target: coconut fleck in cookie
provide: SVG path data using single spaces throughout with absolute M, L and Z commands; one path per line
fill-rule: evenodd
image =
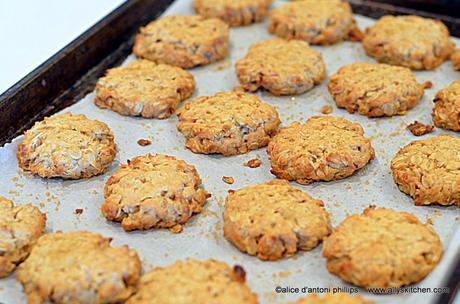
M 154 228 L 168 228 L 174 232 L 182 232 L 182 227 L 194 213 L 200 213 L 209 195 L 202 188 L 201 180 L 194 166 L 188 164 L 171 156 L 150 154 L 136 157 L 121 166 L 107 181 L 104 191 L 105 200 L 101 209 L 103 214 L 108 220 L 120 222 L 124 230 L 129 231 L 137 229 L 143 230 Z
M 331 233 L 331 227 L 329 215 L 323 207 L 323 202 L 312 198 L 306 193 L 292 186 L 286 180 L 276 180 L 269 182 L 246 187 L 236 191 L 231 191 L 227 197 L 223 214 L 223 223 L 224 236 L 240 250 L 263 260 L 277 260 L 285 256 L 292 256 L 299 250 L 307 251 L 316 247 L 325 237 Z
M 445 88 L 439 91 L 434 99 L 435 105 L 432 112 L 432 116 L 434 124 L 438 127 L 455 131 L 460 131 L 460 80 L 457 80 Z
M 18 267 L 17 279 L 24 287 L 29 303 L 122 303 L 134 292 L 140 277 L 141 267 L 141 262 L 135 251 L 131 250 L 127 246 L 115 247 L 110 246 L 111 239 L 102 237 L 101 235 L 82 231 L 75 232 L 47 234 L 41 237 L 33 249 L 28 259 Z
M 450 35 L 448 29 L 441 21 L 415 16 L 385 16 L 381 18 L 370 27 L 366 29 L 362 43 L 365 50 L 368 55 L 375 58 L 377 61 L 394 65 L 398 65 L 418 70 L 430 70 L 435 68 L 440 65 L 449 58 L 454 49 L 454 44 L 450 39 Z
M 113 134 L 109 127 L 103 122 L 88 119 L 85 115 L 74 115 L 70 113 L 65 113 L 46 118 L 42 121 L 38 122 L 29 130 L 25 132 L 23 142 L 18 145 L 17 157 L 19 167 L 45 178 L 60 177 L 66 179 L 73 179 L 88 178 L 103 173 L 116 157 L 116 147 Z
M 415 205 L 428 205 L 432 204 L 449 205 L 455 205 L 460 206 L 460 139 L 449 136 L 443 135 L 428 139 L 413 142 L 399 150 L 391 163 L 391 169 L 394 180 L 401 191 L 413 197 Z
M 143 275 L 140 281 L 138 292 L 126 302 L 129 304 L 188 304 L 197 303 L 230 304 L 258 304 L 257 297 L 248 287 L 245 283 L 245 278 L 246 274 L 243 268 L 237 265 L 232 268 L 225 263 L 211 259 L 210 260 L 200 261 L 190 259 L 184 262 L 180 261 L 168 266 L 155 268 Z
M 236 72 L 239 80 L 244 90 L 255 91 L 260 88 L 263 88 L 275 95 L 287 95 L 304 93 L 323 81 L 325 77 L 325 66 L 321 54 L 309 47 L 307 42 L 296 40 L 288 41 L 280 39 L 272 39 L 257 43 L 251 46 L 246 57 L 240 60 L 236 64 Z
M 105 76 L 99 79 L 96 85 L 96 94 L 95 104 L 102 108 L 108 108 L 123 115 L 132 116 L 141 116 L 147 118 L 157 118 L 162 119 L 170 117 L 177 107 L 180 102 L 188 98 L 192 95 L 195 88 L 195 81 L 192 74 L 178 67 L 162 64 L 156 64 L 150 61 L 144 60 L 137 60 L 128 64 L 127 66 L 110 69 Z
M 195 99 L 192 103 L 188 103 L 178 111 L 179 122 L 176 127 L 186 138 L 186 145 L 192 152 L 205 154 L 218 153 L 228 156 L 238 154 L 243 154 L 267 145 L 271 138 L 275 134 L 280 123 L 276 109 L 272 106 L 259 100 L 255 95 L 246 94 L 242 92 L 220 92 L 213 96 L 205 96 Z
M 270 141 L 267 151 L 271 162 L 272 168 L 271 172 L 280 178 L 295 181 L 301 184 L 307 184 L 317 181 L 329 181 L 342 179 L 349 176 L 367 164 L 375 156 L 370 140 L 364 137 L 364 131 L 358 123 L 353 123 L 343 118 L 331 116 L 313 116 L 303 124 L 296 122 L 280 130 L 278 134 Z
M 167 16 L 152 22 L 140 29 L 140 33 L 136 36 L 133 51 L 137 57 L 147 59 L 155 62 L 173 65 L 185 68 L 189 68 L 200 65 L 205 65 L 217 61 L 226 57 L 228 52 L 229 42 L 229 33 L 228 24 L 217 18 L 206 19 L 200 16 Z
M 425 85 L 417 83 L 415 76 L 409 68 L 393 66 L 384 64 L 358 63 L 354 63 L 340 68 L 337 73 L 330 77 L 328 88 L 338 107 L 344 108 L 350 113 L 358 112 L 359 114 L 371 117 L 402 115 L 415 106 L 423 96 Z
M 261 21 L 265 18 L 268 13 L 269 8 L 273 0 L 194 0 L 193 5 L 196 13 L 206 18 L 216 17 L 221 19 L 231 26 L 242 26 Z
M 361 287 L 372 288 L 382 288 L 399 287 L 420 281 L 431 272 L 438 263 L 442 254 L 442 244 L 436 232 L 426 225 L 422 224 L 414 215 L 406 212 L 397 212 L 390 209 L 369 207 L 361 214 L 355 214 L 346 218 L 323 243 L 323 255 L 327 260 L 327 267 L 330 272 L 338 276 L 345 281 Z
M 269 32 L 285 39 L 299 39 L 304 40 L 312 44 L 320 44 L 322 45 L 333 44 L 345 39 L 356 40 L 360 40 L 361 33 L 359 32 L 352 14 L 351 8 L 348 2 L 340 0 L 304 0 L 287 3 L 280 7 L 273 10 L 271 14 L 271 21 L 269 27 Z
M 460 49 L 458 49 L 454 52 L 452 53 L 451 58 L 452 64 L 455 70 L 460 70 Z
M 294 302 L 291 302 L 291 304 L 374 304 L 375 302 L 368 300 L 363 297 L 359 296 L 353 296 L 346 293 L 329 293 L 323 296 L 316 294 L 312 294 L 298 300 Z
M 29 204 L 14 206 L 12 201 L 0 196 L 0 278 L 7 276 L 16 268 L 16 266 L 26 259 L 37 240 L 43 233 L 46 225 L 46 215 L 41 213 L 39 209 Z

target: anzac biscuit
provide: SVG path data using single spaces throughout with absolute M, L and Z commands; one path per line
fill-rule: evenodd
M 460 49 L 457 49 L 452 53 L 451 58 L 452 64 L 455 70 L 460 70 Z
M 156 64 L 150 61 L 144 60 L 138 60 L 130 63 L 127 66 L 110 69 L 105 76 L 99 79 L 96 85 L 96 95 L 95 104 L 102 108 L 108 108 L 123 115 L 132 116 L 141 116 L 147 118 L 157 118 L 162 119 L 170 117 L 177 107 L 180 102 L 188 98 L 192 95 L 195 88 L 195 81 L 192 74 L 178 67 L 162 64 Z
M 206 18 L 216 17 L 221 19 L 231 26 L 242 26 L 261 21 L 265 18 L 268 13 L 269 8 L 273 0 L 194 0 L 193 4 L 196 13 Z
M 270 182 L 250 186 L 230 192 L 226 200 L 223 216 L 223 223 L 224 236 L 240 250 L 263 260 L 277 260 L 285 256 L 292 256 L 299 250 L 307 251 L 316 247 L 325 237 L 331 233 L 331 227 L 329 215 L 323 207 L 323 202 L 312 198 L 306 193 L 292 186 L 286 180 L 275 180 Z
M 370 27 L 366 29 L 362 43 L 365 50 L 368 55 L 375 58 L 379 62 L 403 66 L 413 69 L 420 70 L 431 70 L 437 67 L 449 58 L 454 49 L 454 45 L 450 38 L 449 30 L 441 21 L 415 16 L 385 16 L 381 18 Z
M 115 158 L 116 148 L 112 131 L 105 123 L 95 120 L 90 120 L 84 115 L 74 115 L 70 113 L 65 113 L 46 118 L 42 121 L 36 122 L 34 126 L 24 134 L 23 142 L 18 145 L 17 157 L 19 167 L 45 178 L 60 177 L 66 179 L 73 179 L 88 178 L 103 173 Z
M 320 53 L 310 48 L 306 42 L 297 40 L 288 41 L 280 39 L 273 39 L 257 43 L 251 46 L 246 57 L 240 60 L 236 64 L 236 71 L 239 81 L 244 89 L 251 91 L 255 91 L 260 88 L 263 88 L 275 95 L 287 95 L 304 93 L 323 81 L 325 77 L 325 66 L 322 57 Z
M 203 206 L 206 202 L 208 195 L 202 188 L 201 180 L 194 166 L 188 164 L 171 156 L 149 154 L 144 156 L 139 156 L 124 164 L 110 177 L 106 184 L 104 191 L 105 200 L 101 209 L 103 214 L 108 220 L 120 222 L 124 230 L 129 231 L 137 229 L 143 230 L 154 228 L 168 228 L 174 232 L 180 232 L 183 226 L 193 214 L 201 212 Z
M 363 297 L 359 296 L 353 296 L 346 293 L 329 293 L 323 296 L 316 294 L 312 294 L 306 297 L 300 299 L 294 302 L 291 302 L 291 304 L 374 304 L 375 302 L 368 300 Z
M 383 64 L 359 63 L 354 63 L 340 68 L 337 73 L 330 77 L 328 88 L 338 107 L 344 108 L 350 113 L 358 112 L 359 114 L 371 117 L 402 115 L 417 104 L 424 94 L 424 84 L 419 84 L 410 69 L 404 67 L 400 67 Z
M 435 105 L 432 112 L 432 116 L 434 124 L 438 127 L 455 131 L 460 131 L 460 80 L 457 80 L 445 88 L 439 91 L 434 99 Z
M 39 304 L 52 303 L 92 303 L 96 304 L 111 303 L 123 303 L 135 290 L 140 277 L 141 267 L 141 262 L 135 251 L 131 250 L 127 246 L 115 247 L 110 246 L 111 238 L 105 238 L 98 234 L 80 231 L 76 232 L 46 234 L 40 238 L 34 247 L 28 259 L 18 267 L 17 279 L 24 287 L 29 303 Z
M 351 8 L 348 2 L 340 0 L 305 0 L 287 3 L 278 8 L 274 9 L 271 14 L 271 21 L 269 27 L 269 32 L 285 39 L 300 39 L 312 44 L 320 44 L 322 45 L 333 44 L 345 39 L 358 40 L 361 35 L 352 14 Z
M 444 135 L 413 142 L 398 151 L 391 163 L 391 169 L 394 180 L 401 191 L 413 197 L 415 205 L 428 205 L 432 204 L 449 205 L 455 205 L 460 206 L 460 139 L 449 136 Z
M 179 122 L 176 127 L 187 138 L 186 145 L 192 152 L 205 154 L 218 153 L 228 156 L 238 154 L 243 154 L 267 145 L 271 138 L 275 134 L 280 123 L 276 109 L 272 106 L 259 100 L 255 95 L 246 94 L 242 92 L 220 92 L 213 96 L 205 96 L 195 99 L 192 103 L 188 103 L 178 111 Z
M 0 278 L 7 276 L 16 268 L 16 266 L 26 259 L 37 240 L 44 232 L 46 221 L 46 215 L 41 213 L 39 209 L 29 204 L 14 206 L 12 201 L 0 196 Z
M 363 214 L 355 214 L 346 218 L 323 243 L 323 255 L 327 260 L 327 267 L 330 272 L 338 276 L 345 281 L 361 287 L 370 288 L 396 288 L 420 281 L 431 272 L 438 263 L 442 254 L 442 244 L 436 232 L 426 225 L 422 224 L 414 215 L 406 212 L 397 212 L 390 209 L 370 207 L 364 210 Z
M 147 59 L 155 62 L 173 65 L 185 68 L 189 68 L 200 65 L 205 65 L 217 61 L 226 57 L 228 52 L 229 42 L 229 32 L 228 25 L 221 20 L 216 18 L 206 19 L 200 16 L 166 16 L 152 22 L 140 29 L 140 33 L 136 36 L 133 51 L 137 57 Z
M 364 137 L 364 131 L 360 125 L 339 117 L 329 116 L 315 116 L 308 119 L 304 125 L 296 122 L 280 130 L 278 134 L 270 141 L 267 151 L 271 162 L 272 168 L 271 172 L 280 178 L 295 181 L 301 184 L 307 184 L 317 181 L 329 181 L 342 179 L 349 176 L 367 164 L 370 160 L 374 159 L 374 152 L 370 140 Z
M 127 304 L 195 304 L 201 303 L 226 304 L 258 304 L 257 297 L 248 287 L 245 283 L 245 270 L 240 266 L 234 266 L 233 269 L 225 263 L 217 261 L 212 259 L 204 261 L 199 261 L 190 259 L 184 262 L 178 261 L 174 264 L 164 267 L 157 267 L 142 276 L 137 293 L 127 301 Z

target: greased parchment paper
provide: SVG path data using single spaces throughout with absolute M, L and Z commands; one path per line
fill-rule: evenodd
M 86 180 L 66 181 L 58 179 L 46 180 L 19 171 L 15 154 L 20 137 L 0 149 L 0 194 L 20 204 L 32 203 L 47 213 L 47 232 L 79 230 L 87 230 L 113 237 L 113 245 L 127 244 L 138 252 L 144 263 L 144 272 L 155 266 L 163 266 L 188 257 L 200 259 L 213 258 L 240 265 L 246 269 L 248 285 L 258 294 L 261 303 L 285 303 L 303 296 L 302 287 L 340 287 L 348 290 L 352 287 L 327 271 L 321 245 L 309 252 L 301 252 L 294 257 L 275 262 L 265 262 L 240 252 L 223 238 L 221 215 L 227 191 L 273 179 L 265 149 L 234 157 L 209 156 L 194 154 L 184 147 L 184 138 L 176 129 L 177 117 L 164 120 L 153 120 L 121 116 L 113 111 L 100 109 L 92 103 L 96 94 L 92 93 L 63 112 L 81 113 L 106 123 L 113 129 L 118 147 L 118 156 L 106 174 Z M 432 100 L 437 90 L 460 78 L 460 73 L 454 71 L 449 61 L 434 71 L 415 72 L 418 82 L 433 81 L 433 89 L 426 90 L 423 100 L 404 116 L 370 119 L 357 114 L 352 115 L 336 107 L 327 90 L 327 80 L 306 94 L 293 97 L 275 97 L 265 92 L 256 92 L 261 99 L 277 107 L 284 127 L 295 121 L 304 121 L 312 115 L 320 115 L 321 106 L 330 105 L 334 108 L 332 115 L 342 116 L 363 126 L 376 151 L 376 159 L 354 175 L 341 181 L 313 184 L 305 186 L 293 185 L 324 201 L 326 209 L 331 213 L 334 227 L 348 215 L 358 213 L 371 204 L 412 212 L 424 222 L 430 218 L 442 240 L 445 251 L 441 262 L 427 278 L 415 286 L 435 288 L 441 286 L 460 251 L 460 207 L 415 207 L 411 198 L 400 192 L 392 179 L 389 163 L 399 148 L 418 138 L 406 131 L 406 126 L 416 120 L 426 123 L 431 123 Z M 126 233 L 119 224 L 106 221 L 99 210 L 103 200 L 104 183 L 120 164 L 133 157 L 147 153 L 160 153 L 173 155 L 196 166 L 205 187 L 212 195 L 202 214 L 195 215 L 185 226 L 182 233 L 174 234 L 165 229 Z M 233 89 L 238 83 L 234 70 L 235 61 L 242 58 L 251 44 L 269 38 L 266 22 L 231 30 L 231 49 L 229 58 L 211 65 L 190 70 L 198 81 L 195 97 Z M 359 43 L 344 42 L 331 46 L 314 48 L 322 52 L 329 76 L 345 64 L 361 61 L 374 62 L 364 52 Z M 375 296 L 359 288 L 360 293 L 380 303 L 432 303 L 436 297 L 434 293 L 423 293 Z M 10 304 L 27 303 L 21 286 L 15 281 L 14 274 L 0 281 L 0 303 Z M 193 14 L 191 0 L 177 0 L 165 14 Z M 242 163 L 257 157 L 262 160 L 262 165 L 255 169 L 245 167 Z M 372 19 L 356 16 L 359 26 L 363 29 L 372 23 Z M 277 293 L 275 287 L 298 288 L 299 292 Z M 136 143 L 138 139 L 151 139 L 153 144 L 143 147 Z M 222 182 L 222 176 L 231 176 L 236 180 L 232 186 Z M 442 133 L 458 136 L 452 132 L 436 130 L 422 139 Z M 83 208 L 83 213 L 77 216 L 75 209 Z M 453 40 L 460 46 L 460 39 Z M 126 61 L 135 59 L 132 55 Z M 279 0 L 274 6 L 282 4 Z

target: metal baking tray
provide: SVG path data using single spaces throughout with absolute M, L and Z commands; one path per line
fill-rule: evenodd
M 249 286 L 259 295 L 260 303 L 285 303 L 305 295 L 275 293 L 275 287 L 352 287 L 327 272 L 325 260 L 321 255 L 322 245 L 309 252 L 302 252 L 294 257 L 275 262 L 264 262 L 240 252 L 223 238 L 221 216 L 227 191 L 274 178 L 269 171 L 270 165 L 264 149 L 233 157 L 197 155 L 184 148 L 184 139 L 176 129 L 177 118 L 154 120 L 121 116 L 111 111 L 97 108 L 94 104 L 94 83 L 107 69 L 135 58 L 131 55 L 132 39 L 138 28 L 162 14 L 193 14 L 191 0 L 133 0 L 125 3 L 3 94 L 0 98 L 0 163 L 0 194 L 20 204 L 31 202 L 48 214 L 47 231 L 89 230 L 113 237 L 113 245 L 127 244 L 138 251 L 144 263 L 144 270 L 190 257 L 199 259 L 214 258 L 233 264 L 240 264 L 247 270 Z M 406 115 L 390 118 L 370 119 L 338 109 L 327 91 L 327 80 L 306 94 L 292 97 L 275 97 L 263 91 L 256 93 L 261 99 L 277 107 L 284 125 L 320 114 L 319 109 L 325 105 L 333 105 L 334 114 L 361 123 L 376 150 L 377 158 L 353 176 L 340 181 L 303 186 L 292 184 L 324 201 L 326 209 L 332 214 L 334 227 L 348 215 L 360 212 L 370 204 L 412 212 L 422 221 L 431 220 L 444 245 L 444 256 L 440 263 L 426 279 L 414 286 L 425 287 L 450 287 L 450 293 L 438 294 L 425 294 L 373 295 L 360 290 L 363 295 L 380 303 L 451 303 L 459 286 L 460 264 L 457 260 L 460 253 L 460 208 L 435 206 L 415 207 L 411 199 L 398 190 L 391 177 L 389 163 L 398 149 L 416 138 L 405 129 L 406 125 L 416 120 L 429 123 L 434 93 L 460 76 L 448 61 L 435 71 L 415 72 L 419 82 L 433 81 L 434 87 L 426 91 L 423 100 Z M 161 153 L 173 155 L 196 166 L 207 191 L 213 194 L 203 213 L 195 216 L 186 224 L 182 233 L 173 234 L 166 230 L 155 230 L 125 233 L 118 224 L 107 222 L 98 210 L 103 200 L 103 185 L 119 164 L 135 156 L 147 153 Z M 18 169 L 15 155 L 17 143 L 21 141 L 20 134 L 36 121 L 61 110 L 87 114 L 88 117 L 106 122 L 113 129 L 119 150 L 116 160 L 106 174 L 86 180 L 66 181 L 56 179 L 46 180 L 24 173 Z M 231 29 L 231 52 L 227 59 L 208 66 L 192 69 L 198 85 L 194 96 L 213 94 L 218 91 L 229 90 L 238 85 L 234 70 L 234 62 L 243 57 L 251 43 L 269 38 L 266 21 L 252 26 Z M 322 52 L 329 74 L 334 73 L 341 65 L 357 61 L 374 61 L 366 56 L 359 43 L 345 42 L 326 47 L 314 47 Z M 369 25 L 374 21 L 364 15 L 376 18 L 384 14 L 406 14 L 415 12 L 389 5 L 355 0 L 351 2 L 361 29 Z M 25 303 L 26 299 L 21 287 L 12 275 L 0 281 L 0 303 L 8 304 Z M 458 20 L 443 16 L 435 16 L 446 22 L 454 34 L 460 35 Z M 258 156 L 263 162 L 261 167 L 254 169 L 244 167 L 243 162 Z M 137 145 L 137 139 L 150 138 L 154 144 L 144 147 Z M 234 185 L 226 185 L 221 176 L 233 176 L 235 181 Z M 453 132 L 438 129 L 427 137 L 446 132 L 457 137 Z M 84 213 L 77 215 L 74 210 L 82 208 Z M 280 5 L 284 1 L 275 1 L 274 6 Z M 455 43 L 460 47 L 460 40 L 455 38 Z

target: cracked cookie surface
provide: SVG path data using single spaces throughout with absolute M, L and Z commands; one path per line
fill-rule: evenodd
M 202 303 L 225 304 L 258 304 L 257 297 L 248 287 L 245 283 L 245 272 L 243 268 L 237 265 L 232 268 L 225 263 L 211 259 L 203 261 L 189 259 L 184 262 L 180 261 L 168 266 L 155 268 L 143 275 L 140 281 L 138 292 L 126 302 L 129 304 L 185 304 Z
M 294 302 L 290 302 L 290 304 L 373 304 L 376 303 L 361 296 L 354 296 L 347 293 L 329 293 L 325 295 L 312 294 L 306 297 L 300 299 Z
M 423 224 L 412 214 L 405 212 L 398 212 L 390 209 L 370 207 L 364 210 L 363 214 L 354 214 L 345 219 L 323 243 L 323 255 L 327 260 L 327 267 L 330 272 L 338 276 L 345 281 L 361 287 L 372 287 L 379 288 L 399 287 L 420 281 L 431 272 L 438 263 L 442 255 L 442 243 L 434 230 Z
M 435 104 L 432 113 L 432 118 L 434 123 L 437 127 L 451 130 L 456 131 L 460 131 L 460 80 L 456 80 L 448 86 L 437 93 L 434 100 Z
M 303 124 L 296 122 L 280 130 L 278 134 L 270 141 L 267 151 L 271 162 L 272 168 L 271 172 L 279 178 L 296 181 L 301 184 L 307 184 L 317 181 L 329 181 L 342 179 L 351 175 L 356 171 L 365 166 L 370 160 L 374 159 L 375 155 L 370 140 L 364 137 L 364 131 L 358 123 L 353 123 L 343 118 L 331 116 L 313 116 Z
M 265 18 L 268 13 L 269 8 L 273 0 L 194 0 L 193 5 L 196 13 L 206 18 L 216 17 L 221 19 L 231 26 L 242 26 L 261 21 Z
M 82 231 L 75 232 L 46 234 L 40 238 L 34 247 L 28 259 L 18 267 L 17 279 L 23 286 L 29 302 L 34 304 L 57 303 L 92 303 L 96 304 L 111 303 L 120 303 L 126 300 L 135 290 L 140 277 L 141 267 L 141 262 L 136 252 L 126 246 L 110 247 L 111 238 L 105 238 L 98 234 Z
M 344 108 L 350 113 L 358 112 L 359 114 L 374 117 L 402 115 L 417 104 L 424 94 L 424 85 L 417 83 L 415 76 L 409 68 L 388 65 L 384 64 L 358 63 L 354 63 L 341 67 L 336 74 L 331 76 L 328 84 L 328 88 L 338 107 Z
M 449 30 L 442 22 L 437 20 L 415 16 L 384 16 L 377 21 L 365 31 L 362 43 L 365 50 L 368 55 L 374 58 L 379 62 L 403 66 L 417 70 L 431 70 L 437 67 L 450 57 L 454 49 L 454 45 L 450 38 Z
M 74 115 L 70 113 L 56 115 L 35 123 L 31 129 L 25 132 L 22 143 L 18 145 L 17 156 L 19 167 L 45 178 L 60 177 L 64 179 L 73 179 L 88 178 L 103 173 L 116 157 L 116 147 L 113 134 L 109 127 L 103 122 L 88 119 L 85 115 Z
M 292 256 L 299 250 L 307 251 L 316 247 L 325 237 L 331 233 L 331 227 L 329 214 L 323 207 L 323 201 L 314 199 L 306 193 L 292 186 L 286 180 L 275 180 L 269 182 L 246 187 L 229 193 L 226 200 L 223 215 L 223 223 L 224 236 L 240 250 L 263 260 L 277 260 L 285 256 Z
M 413 142 L 399 150 L 391 162 L 391 169 L 394 180 L 401 191 L 413 197 L 415 205 L 426 205 L 435 204 L 460 206 L 460 139 L 450 136 L 443 135 L 432 138 Z
M 350 5 L 346 1 L 338 0 L 305 0 L 301 1 L 295 1 L 287 3 L 278 8 L 274 9 L 271 14 L 271 18 L 269 28 L 269 32 L 285 39 L 300 39 L 312 44 L 320 44 L 322 45 L 333 44 L 348 38 L 354 39 L 352 35 L 359 35 L 356 23 L 353 17 Z
M 182 232 L 182 227 L 190 218 L 193 214 L 200 213 L 208 197 L 208 193 L 203 190 L 200 177 L 194 166 L 188 164 L 171 156 L 150 154 L 136 157 L 124 164 L 109 178 L 104 189 L 105 200 L 101 208 L 103 214 L 108 220 L 120 222 L 124 230 L 129 231 L 138 229 L 143 230 L 155 228 L 168 228 L 173 232 Z
M 283 95 L 300 94 L 308 91 L 325 79 L 325 65 L 323 61 L 321 53 L 312 49 L 306 42 L 297 40 L 288 41 L 280 39 L 272 39 L 254 44 L 249 48 L 247 55 L 236 63 L 236 71 L 239 81 L 244 89 L 250 91 L 255 91 L 260 88 L 263 88 L 275 95 Z
M 206 19 L 200 16 L 166 16 L 152 22 L 140 29 L 140 33 L 136 35 L 133 50 L 134 53 L 137 57 L 147 59 L 159 63 L 168 64 L 185 68 L 191 68 L 195 66 L 208 64 L 217 61 L 226 57 L 228 52 L 229 44 L 229 33 L 228 24 L 217 18 Z
M 220 92 L 213 96 L 205 96 L 199 97 L 190 103 L 186 103 L 178 112 L 179 123 L 177 125 L 178 130 L 186 137 L 186 145 L 192 152 L 205 154 L 218 153 L 227 156 L 246 153 L 267 145 L 271 138 L 275 134 L 280 123 L 276 109 L 272 106 L 260 100 L 257 96 L 240 92 Z
M 96 85 L 96 95 L 95 104 L 102 108 L 108 108 L 120 114 L 130 116 L 141 116 L 147 118 L 157 118 L 162 119 L 170 117 L 177 107 L 180 102 L 188 98 L 192 95 L 195 88 L 195 81 L 192 74 L 178 67 L 163 64 L 159 64 L 146 60 L 137 60 L 131 62 L 126 66 L 109 69 L 104 77 L 100 78 Z
M 46 222 L 46 215 L 41 213 L 39 209 L 30 204 L 24 205 L 17 205 L 16 207 L 12 201 L 0 196 L 0 278 L 8 276 L 16 267 L 19 264 L 26 259 L 37 240 L 44 233 Z

